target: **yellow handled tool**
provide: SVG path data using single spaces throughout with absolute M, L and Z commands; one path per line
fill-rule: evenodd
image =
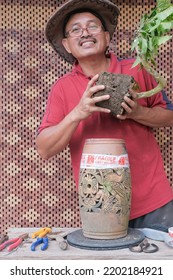
M 49 233 L 52 232 L 52 229 L 47 227 L 43 228 L 42 228 L 31 235 L 32 238 L 40 237 L 40 238 L 45 236 Z

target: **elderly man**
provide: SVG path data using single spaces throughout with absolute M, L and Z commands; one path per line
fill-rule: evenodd
M 134 227 L 150 227 L 164 230 L 173 225 L 173 192 L 165 174 L 161 154 L 151 129 L 160 127 L 173 125 L 173 105 L 168 99 L 165 94 L 161 92 L 152 97 L 136 100 L 134 91 L 132 99 L 125 97 L 122 105 L 126 114 L 113 117 L 109 109 L 96 106 L 97 102 L 109 99 L 109 95 L 98 97 L 93 97 L 94 93 L 103 89 L 104 85 L 95 85 L 99 74 L 104 71 L 115 73 L 130 74 L 138 83 L 141 91 L 149 90 L 155 85 L 155 81 L 144 69 L 132 68 L 133 59 L 120 60 L 112 53 L 106 53 L 117 23 L 119 8 L 112 2 L 107 0 L 95 1 L 78 1 L 70 0 L 60 7 L 49 21 L 46 28 L 46 35 L 49 42 L 59 55 L 73 65 L 71 72 L 58 79 L 53 86 L 49 95 L 46 111 L 36 139 L 38 151 L 43 158 L 47 159 L 59 153 L 69 144 L 74 175 L 77 185 L 78 181 L 81 153 L 86 138 L 120 138 L 125 140 L 130 162 L 132 181 L 132 200 L 129 226 Z

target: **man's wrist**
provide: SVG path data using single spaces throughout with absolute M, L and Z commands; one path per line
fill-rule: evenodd
M 77 109 L 75 107 L 69 114 L 70 121 L 73 123 L 79 123 L 81 121 L 81 117 L 80 114 L 79 114 Z

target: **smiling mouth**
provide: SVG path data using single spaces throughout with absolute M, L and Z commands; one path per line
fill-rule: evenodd
M 81 46 L 90 45 L 91 44 L 95 44 L 96 42 L 97 41 L 93 38 L 94 39 L 89 39 L 81 40 L 79 44 Z

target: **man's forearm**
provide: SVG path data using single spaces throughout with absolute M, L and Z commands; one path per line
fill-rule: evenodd
M 149 108 L 145 107 L 141 107 L 139 113 L 135 115 L 132 119 L 144 125 L 154 128 L 160 127 L 164 127 L 173 126 L 173 111 L 169 110 L 159 107 Z
M 77 120 L 74 116 L 74 112 L 73 111 L 68 115 L 58 124 L 57 125 L 46 128 L 37 136 L 36 143 L 37 148 L 38 152 L 42 158 L 47 159 L 61 152 L 68 144 L 70 140 L 72 135 L 76 129 L 80 121 L 81 120 Z

